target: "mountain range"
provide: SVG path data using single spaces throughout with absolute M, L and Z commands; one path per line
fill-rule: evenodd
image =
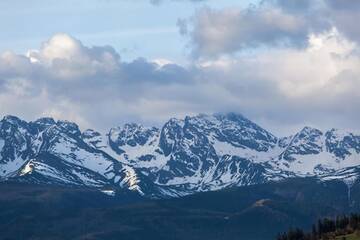
M 42 118 L 32 122 L 27 122 L 14 116 L 6 116 L 0 122 L 0 181 L 5 182 L 14 182 L 71 186 L 82 186 L 99 190 L 112 196 L 121 191 L 136 192 L 143 196 L 151 198 L 167 198 L 178 197 L 200 192 L 218 190 L 232 187 L 254 185 L 297 177 L 315 177 L 322 181 L 338 179 L 351 186 L 360 174 L 360 134 L 337 129 L 324 131 L 306 126 L 292 136 L 278 137 L 241 115 L 233 113 L 228 114 L 200 115 L 178 119 L 172 118 L 161 127 L 147 127 L 134 123 L 112 128 L 106 134 L 90 129 L 81 131 L 77 124 L 67 121 L 56 121 L 51 118 Z

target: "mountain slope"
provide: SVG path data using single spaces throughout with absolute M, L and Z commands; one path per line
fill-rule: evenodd
M 359 175 L 360 157 L 360 135 L 344 131 L 332 129 L 324 132 L 307 126 L 293 136 L 282 138 L 277 137 L 239 114 L 231 113 L 227 114 L 201 115 L 179 119 L 171 119 L 160 128 L 152 127 L 148 128 L 134 123 L 112 128 L 105 134 L 92 130 L 81 131 L 75 123 L 44 118 L 31 122 L 26 122 L 16 117 L 8 116 L 0 121 L 0 178 L 4 181 L 15 178 L 17 181 L 90 187 L 115 191 L 122 189 L 128 189 L 150 197 L 173 197 L 182 196 L 197 192 L 216 190 L 236 186 L 254 185 L 294 177 L 315 176 L 324 180 L 341 179 L 350 185 Z
M 21 181 L 53 184 L 85 186 L 99 188 L 109 187 L 130 189 L 142 193 L 136 170 L 115 160 L 102 151 L 90 146 L 83 141 L 81 133 L 77 125 L 73 123 L 62 121 L 55 122 L 53 119 L 47 118 L 28 123 L 21 120 L 15 117 L 6 117 L 0 122 L 1 134 L 4 143 L 0 153 L 2 157 L 0 166 L 2 171 L 0 175 L 3 180 L 10 179 L 17 179 Z

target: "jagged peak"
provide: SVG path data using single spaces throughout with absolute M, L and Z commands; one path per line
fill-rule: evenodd
M 5 125 L 8 129 L 9 127 L 13 129 L 22 129 L 26 131 L 21 133 L 24 133 L 28 131 L 29 131 L 29 126 L 27 122 L 15 116 L 10 115 L 6 115 L 0 122 L 0 126 L 1 130 Z M 8 131 L 10 129 L 6 130 Z
M 339 138 L 343 138 L 347 136 L 360 136 L 360 132 L 347 130 L 343 129 L 332 128 L 325 133 L 327 137 Z
M 264 129 L 254 122 L 245 117 L 242 114 L 231 112 L 223 114 L 224 113 L 217 113 L 212 116 L 216 117 L 219 121 L 224 122 L 233 122 L 237 124 L 251 126 L 251 128 L 254 128 L 260 130 L 260 129 L 266 131 L 265 129 Z M 273 135 L 270 133 L 269 133 L 269 134 Z
M 24 125 L 6 124 L 1 133 L 6 136 L 8 128 L 12 138 L 6 139 L 0 143 L 5 146 L 16 145 L 15 152 L 25 161 L 38 156 L 37 152 L 44 154 L 68 154 L 73 159 L 89 160 L 94 161 L 103 157 L 109 159 L 109 163 L 117 168 L 112 172 L 108 172 L 103 163 L 99 161 L 99 169 L 104 169 L 104 176 L 119 185 L 118 177 L 113 177 L 124 166 L 134 167 L 134 171 L 121 172 L 122 179 L 126 179 L 124 187 L 134 189 L 138 186 L 138 182 L 148 178 L 155 183 L 170 184 L 193 184 L 193 179 L 205 182 L 209 179 L 209 184 L 217 184 L 218 176 L 229 174 L 229 183 L 236 184 L 241 182 L 230 182 L 241 175 L 241 180 L 251 175 L 243 174 L 242 170 L 247 170 L 251 164 L 255 164 L 256 171 L 260 171 L 259 177 L 269 176 L 283 171 L 288 177 L 292 174 L 310 174 L 336 169 L 342 163 L 337 161 L 355 152 L 360 155 L 360 138 L 350 132 L 336 129 L 327 130 L 330 136 L 325 135 L 318 129 L 308 126 L 300 130 L 296 135 L 278 139 L 274 137 L 264 129 L 237 113 L 218 113 L 213 115 L 205 114 L 184 117 L 183 119 L 171 118 L 165 125 L 162 131 L 154 131 L 156 127 L 148 127 L 135 123 L 127 123 L 120 127 L 110 129 L 110 133 L 115 135 L 104 135 L 92 129 L 88 129 L 81 133 L 77 124 L 67 121 L 59 121 L 50 126 L 46 125 L 56 122 L 51 118 L 42 118 Z M 323 163 L 321 157 L 327 157 L 329 153 L 336 157 L 329 167 Z M 21 122 L 19 118 L 12 116 L 6 116 L 4 121 Z M 22 173 L 27 174 L 33 170 L 30 161 Z M 317 160 L 304 162 L 305 157 Z M 340 133 L 346 133 L 346 137 L 342 139 Z M 33 162 L 35 167 L 43 162 Z M 121 165 L 115 164 L 113 160 L 118 160 Z M 303 169 L 301 164 L 310 164 Z M 324 155 L 315 155 L 320 153 L 327 153 Z M 351 164 L 358 164 L 354 162 L 347 161 Z M 211 179 L 213 172 L 214 180 Z M 7 152 L 11 153 L 12 149 Z
M 212 124 L 210 125 L 218 124 L 218 121 L 214 116 L 205 114 L 199 114 L 195 116 L 186 116 L 184 120 L 184 124 L 188 124 L 188 123 L 192 124 L 201 125 L 205 125 Z
M 118 134 L 121 132 L 126 134 L 124 135 L 132 135 L 136 133 L 137 132 L 143 132 L 154 131 L 158 131 L 158 128 L 154 127 L 147 127 L 141 124 L 135 123 L 126 123 L 121 127 L 114 127 L 110 129 L 109 134 L 110 135 Z
M 133 131 L 146 129 L 147 128 L 142 125 L 142 124 L 131 122 L 133 123 L 125 123 L 121 129 L 129 131 Z
M 56 122 L 53 118 L 49 117 L 43 117 L 41 118 L 40 118 L 33 122 L 36 124 L 47 125 L 55 125 L 56 123 Z
M 227 113 L 217 113 L 213 114 L 213 116 L 220 120 L 226 119 L 232 121 L 245 120 L 250 121 L 242 115 L 243 114 L 233 112 L 229 112 Z
M 165 124 L 168 125 L 178 125 L 182 126 L 186 123 L 197 124 L 201 123 L 202 124 L 210 124 L 217 125 L 226 120 L 226 121 L 235 122 L 247 122 L 256 125 L 256 124 L 252 122 L 241 114 L 232 112 L 228 112 L 230 113 L 220 113 L 208 114 L 202 113 L 192 116 L 186 116 L 182 119 L 174 118 L 169 119 L 169 121 Z
M 305 126 L 305 128 L 304 126 L 300 132 L 305 133 L 317 133 L 322 135 L 323 134 L 322 131 L 316 128 L 309 126 Z
M 209 114 L 201 113 L 199 114 L 198 114 L 194 116 L 188 116 L 189 119 L 201 119 L 210 120 L 214 120 L 215 118 L 215 114 Z
M 308 126 L 306 126 L 303 128 L 294 136 L 293 141 L 298 141 L 298 139 L 311 139 L 318 138 L 322 136 L 323 136 L 323 132 L 320 130 L 316 128 Z
M 300 144 L 298 143 L 301 142 L 305 140 L 307 142 L 320 141 L 320 137 L 323 136 L 323 132 L 320 130 L 316 128 L 308 126 L 306 126 L 300 130 L 297 134 L 295 134 L 290 143 L 290 145 L 296 144 Z
M 176 118 L 170 118 L 169 121 L 166 122 L 164 126 L 168 126 L 168 125 L 172 126 L 177 125 L 183 127 L 185 122 L 185 120 Z M 187 116 L 183 119 L 185 119 L 190 116 Z
M 232 122 L 237 122 L 241 121 L 252 122 L 246 118 L 242 115 L 237 113 L 231 112 L 227 113 L 219 113 L 209 114 L 201 113 L 194 116 L 187 116 L 183 119 L 185 120 L 174 119 L 170 119 L 174 122 L 179 121 L 183 121 L 193 123 L 202 123 L 219 124 L 224 121 L 226 120 Z
M 6 115 L 2 118 L 5 120 L 20 120 L 17 116 L 11 115 Z
M 144 145 L 151 137 L 156 135 L 160 131 L 155 127 L 144 127 L 143 125 L 135 123 L 127 123 L 120 127 L 111 128 L 108 134 L 109 139 L 111 143 L 115 143 L 117 145 L 121 146 L 125 145 L 129 145 L 133 147 L 139 145 Z
M 98 132 L 92 129 L 85 129 L 87 130 L 83 131 L 82 136 L 84 138 L 89 138 L 101 136 L 101 133 Z
M 3 121 L 15 124 L 24 123 L 25 123 L 25 121 L 15 116 L 11 115 L 7 115 L 5 116 L 4 116 L 3 120 L 1 121 Z
M 57 120 L 57 125 L 68 127 L 73 127 L 78 128 L 78 125 L 76 123 L 66 120 L 59 120 L 58 122 Z
M 71 133 L 72 134 L 81 134 L 81 132 L 78 125 L 76 123 L 65 120 L 60 120 L 58 121 L 57 121 L 56 125 L 65 130 Z
M 288 144 L 288 145 L 284 142 L 281 147 L 286 147 L 286 150 L 279 156 L 287 160 L 293 161 L 296 159 L 292 155 L 301 154 L 299 155 L 317 154 L 324 150 L 323 149 L 324 144 L 323 133 L 318 129 L 311 127 L 307 126 L 303 128 L 296 134 L 294 136 Z

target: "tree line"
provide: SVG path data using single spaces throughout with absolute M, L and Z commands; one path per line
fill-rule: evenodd
M 326 240 L 339 239 L 335 237 L 343 236 L 349 234 L 356 233 L 360 238 L 360 214 L 352 214 L 348 216 L 339 216 L 335 218 L 325 218 L 318 220 L 318 222 L 312 226 L 312 230 L 308 232 L 304 232 L 303 230 L 297 228 L 295 229 L 289 229 L 287 232 L 278 234 L 277 240 Z M 341 238 L 342 239 L 346 239 L 345 237 Z

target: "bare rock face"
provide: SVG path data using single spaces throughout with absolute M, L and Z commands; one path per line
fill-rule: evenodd
M 324 132 L 308 126 L 292 136 L 279 138 L 239 114 L 230 113 L 228 114 L 200 115 L 181 119 L 171 119 L 159 129 L 155 127 L 147 127 L 134 123 L 112 128 L 105 134 L 89 129 L 82 132 L 76 124 L 68 121 L 56 121 L 51 118 L 42 118 L 32 122 L 27 122 L 13 116 L 6 116 L 0 122 L 0 177 L 3 182 L 8 180 L 52 184 L 85 186 L 98 189 L 129 190 L 151 197 L 175 197 L 203 191 L 217 190 L 233 186 L 253 185 L 293 177 L 313 176 L 322 179 L 356 179 L 360 162 L 360 135 L 349 132 L 333 129 Z

